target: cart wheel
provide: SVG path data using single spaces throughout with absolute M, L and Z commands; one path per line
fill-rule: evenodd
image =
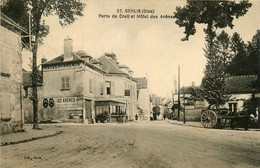
M 206 128 L 214 128 L 216 126 L 217 122 L 217 116 L 215 112 L 211 110 L 206 110 L 208 111 L 204 111 L 201 115 L 201 121 L 202 125 Z

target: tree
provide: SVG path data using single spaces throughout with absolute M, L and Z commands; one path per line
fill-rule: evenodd
M 222 31 L 216 38 L 215 37 L 211 46 L 208 44 L 204 50 L 207 61 L 206 67 L 204 71 L 204 77 L 202 80 L 202 85 L 201 83 L 202 89 L 203 97 L 207 100 L 210 106 L 208 107 L 212 107 L 212 105 L 215 105 L 217 109 L 218 108 L 222 105 L 224 105 L 227 100 L 228 100 L 230 96 L 227 91 L 226 88 L 225 81 L 227 77 L 227 67 L 229 64 L 231 60 L 231 58 L 229 50 L 230 45 L 229 38 L 228 34 L 226 32 Z
M 184 34 L 187 35 L 181 40 L 188 40 L 190 35 L 194 35 L 196 33 L 196 29 L 195 24 L 205 24 L 208 26 L 203 30 L 206 34 L 206 40 L 211 43 L 216 35 L 215 29 L 229 27 L 232 29 L 234 25 L 233 24 L 234 17 L 238 18 L 246 14 L 248 10 L 252 5 L 248 0 L 243 0 L 238 3 L 234 1 L 188 1 L 186 6 L 182 7 L 178 6 L 174 15 L 176 19 L 175 23 L 181 27 L 185 28 Z
M 160 114 L 160 107 L 158 106 L 156 106 L 152 108 L 153 112 L 154 121 L 155 120 L 157 120 L 157 116 L 161 115 Z
M 227 73 L 228 73 L 233 76 L 247 75 L 249 74 L 248 70 L 249 72 L 250 67 L 248 67 L 248 57 L 247 46 L 244 42 L 240 36 L 236 31 L 231 38 L 231 49 L 233 56 L 233 58 L 230 64 L 227 68 Z
M 195 101 L 199 101 L 204 100 L 202 89 L 197 87 L 189 87 L 188 89 L 188 93 L 192 94 L 191 95 L 190 99 Z
M 196 29 L 195 24 L 204 24 L 207 26 L 204 30 L 206 37 L 206 48 L 204 49 L 205 55 L 207 59 L 207 63 L 204 72 L 205 76 L 202 80 L 202 89 L 203 97 L 210 103 L 210 107 L 215 104 L 217 108 L 226 102 L 229 97 L 225 88 L 225 78 L 227 74 L 226 72 L 227 68 L 230 63 L 231 56 L 229 54 L 229 38 L 227 34 L 223 32 L 217 37 L 216 29 L 220 28 L 224 28 L 228 27 L 233 28 L 233 22 L 234 18 L 238 18 L 246 14 L 248 10 L 252 5 L 248 0 L 243 0 L 238 3 L 234 1 L 188 1 L 184 7 L 177 6 L 174 15 L 176 19 L 175 23 L 181 27 L 185 28 L 184 34 L 187 35 L 181 40 L 189 40 L 190 35 L 194 35 L 196 33 Z
M 32 19 L 31 21 L 32 29 L 32 33 L 35 37 L 35 41 L 31 49 L 33 54 L 32 73 L 32 89 L 33 111 L 34 120 L 33 125 L 33 129 L 39 129 L 38 120 L 38 110 L 37 87 L 37 83 L 38 79 L 37 74 L 37 55 L 38 47 L 43 37 L 46 37 L 48 33 L 48 26 L 46 26 L 43 17 L 47 17 L 54 14 L 58 15 L 61 26 L 65 26 L 71 24 L 76 20 L 76 16 L 83 16 L 82 12 L 85 6 L 86 5 L 78 0 L 10 0 L 5 3 L 1 9 L 3 8 L 7 15 L 19 23 L 19 24 L 24 25 L 22 22 L 24 21 L 26 15 L 25 12 L 29 11 L 29 5 L 31 8 L 31 15 Z M 21 11 L 21 15 L 14 15 L 18 11 L 13 7 L 17 8 Z M 23 4 L 18 8 L 16 3 Z
M 259 64 L 257 54 L 257 37 L 260 33 L 255 33 L 257 34 L 253 36 L 252 41 L 249 41 L 248 44 L 245 44 L 241 38 L 238 33 L 234 33 L 231 39 L 231 44 L 232 42 L 231 48 L 232 52 L 234 55 L 234 57 L 232 61 L 228 67 L 228 73 L 233 76 L 248 75 L 257 75 L 258 68 Z
M 257 42 L 260 37 L 260 30 L 258 30 L 256 34 L 253 36 L 252 41 L 250 41 L 249 40 L 247 49 L 248 53 L 248 69 L 249 67 L 248 75 L 257 75 L 258 73 L 258 69 L 260 65 L 258 55 L 258 51 L 259 49 L 257 45 Z

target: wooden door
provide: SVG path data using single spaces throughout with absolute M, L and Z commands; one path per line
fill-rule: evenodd
M 88 119 L 88 123 L 92 123 L 92 119 L 91 110 L 92 112 L 91 107 L 91 100 L 85 100 L 85 107 L 86 115 L 86 119 Z

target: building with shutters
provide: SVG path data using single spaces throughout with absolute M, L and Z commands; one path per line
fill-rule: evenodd
M 231 95 L 228 102 L 226 102 L 224 106 L 230 111 L 228 112 L 236 112 L 234 113 L 240 112 L 244 109 L 243 108 L 245 101 L 251 98 L 253 94 L 257 93 L 257 75 L 248 75 L 244 76 L 233 76 L 228 78 L 226 82 L 226 85 L 228 90 Z
M 27 34 L 25 30 L 12 20 L 2 13 L 1 14 L 1 51 L 0 55 L 1 59 L 0 68 L 0 89 L 1 117 L 0 115 L 1 120 L 0 124 L 1 128 L 1 134 L 4 133 L 14 132 L 18 131 L 22 128 L 23 120 L 22 107 L 21 109 L 22 103 L 22 58 L 21 51 L 22 49 L 21 36 Z
M 49 105 L 43 109 L 43 115 L 45 115 L 48 120 L 54 120 L 74 122 L 83 122 L 87 123 L 104 122 L 110 122 L 128 119 L 133 119 L 137 112 L 136 82 L 132 78 L 132 71 L 128 68 L 120 68 L 120 66 L 116 60 L 116 54 L 105 54 L 97 59 L 95 59 L 84 51 L 73 52 L 73 40 L 69 38 L 64 40 L 64 54 L 42 64 L 43 78 L 43 101 L 48 101 Z M 54 106 L 50 108 L 50 100 L 54 100 Z

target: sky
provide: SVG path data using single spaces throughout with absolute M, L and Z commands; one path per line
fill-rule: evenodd
M 44 18 L 46 24 L 50 26 L 50 33 L 43 41 L 43 45 L 40 46 L 38 52 L 38 60 L 44 57 L 48 60 L 52 59 L 63 54 L 63 40 L 68 37 L 73 39 L 73 51 L 84 50 L 94 58 L 98 58 L 106 52 L 111 52 L 115 53 L 120 64 L 124 64 L 134 71 L 134 77 L 148 77 L 148 86 L 151 93 L 164 97 L 169 96 L 175 90 L 174 83 L 174 78 L 178 79 L 178 65 L 180 65 L 180 86 L 190 86 L 193 81 L 196 85 L 200 85 L 206 61 L 203 50 L 205 43 L 205 35 L 203 31 L 204 25 L 196 25 L 197 31 L 195 35 L 190 37 L 189 41 L 180 41 L 184 36 L 184 28 L 180 28 L 175 23 L 175 19 L 170 18 L 166 19 L 159 16 L 164 15 L 168 15 L 172 16 L 177 6 L 185 6 L 186 0 L 113 0 L 108 1 L 104 0 L 81 0 L 86 4 L 83 17 L 79 17 L 73 24 L 63 28 L 59 24 L 57 15 L 51 16 Z M 253 5 L 245 16 L 235 19 L 233 23 L 235 25 L 232 30 L 228 28 L 224 29 L 231 35 L 235 32 L 239 33 L 245 42 L 250 41 L 260 27 L 260 0 L 253 0 Z M 135 18 L 119 18 L 119 14 L 127 15 L 124 9 L 140 9 L 146 11 L 151 11 L 154 13 L 144 13 L 148 18 L 137 18 L 137 13 L 130 13 L 130 17 L 135 14 Z M 29 59 L 32 54 L 27 51 L 23 51 L 23 68 L 29 70 Z M 154 19 L 150 18 L 153 14 L 160 18 Z M 110 15 L 110 18 L 101 17 L 101 15 Z M 125 13 L 118 13 L 118 9 L 122 9 Z M 117 18 L 112 18 L 112 15 L 117 15 Z

